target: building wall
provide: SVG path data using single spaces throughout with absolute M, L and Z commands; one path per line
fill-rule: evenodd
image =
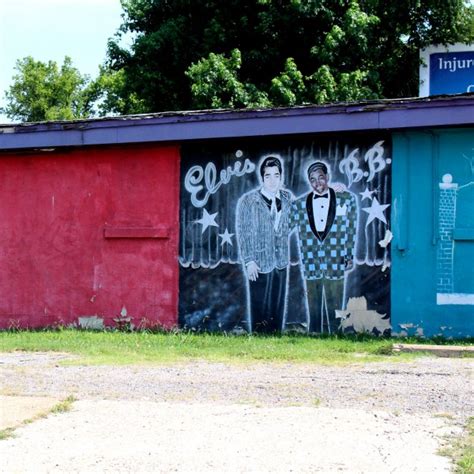
M 170 327 L 176 324 L 178 284 L 177 254 L 178 244 L 178 215 L 179 151 L 175 146 L 135 146 L 84 148 L 74 150 L 0 155 L 0 327 L 42 327 L 59 324 L 97 327 L 115 325 L 113 319 L 119 316 L 133 318 L 130 323 Z
M 237 332 L 253 330 L 252 301 L 274 301 L 277 287 L 283 305 L 281 330 L 325 332 L 337 330 L 381 334 L 462 337 L 474 335 L 474 130 L 460 128 L 389 133 L 373 132 L 204 141 L 177 146 L 138 145 L 73 149 L 0 155 L 0 328 L 49 326 L 59 324 L 89 327 L 115 326 L 117 317 L 130 318 L 133 325 L 160 326 Z M 244 219 L 245 202 L 261 190 L 260 164 L 270 154 L 282 161 L 282 194 L 300 205 L 299 211 L 291 205 L 279 216 L 282 223 L 272 238 L 288 243 L 288 266 L 279 261 L 279 270 L 287 269 L 279 284 L 253 290 L 243 250 L 246 227 L 261 237 L 267 218 Z M 310 191 L 307 169 L 315 161 L 323 161 L 329 169 L 329 185 L 337 189 L 336 232 L 329 228 L 327 239 L 335 238 L 336 248 L 323 245 L 311 233 L 305 199 Z M 257 252 L 266 253 L 265 237 L 256 239 Z M 338 316 L 332 328 L 329 313 Z M 321 318 L 314 324 L 316 310 Z
M 251 331 L 291 330 L 329 333 L 339 330 L 349 332 L 390 333 L 390 240 L 391 166 L 392 158 L 390 135 L 374 133 L 317 136 L 227 140 L 191 144 L 182 146 L 180 214 L 180 287 L 179 320 L 181 327 L 214 331 L 246 332 Z M 329 172 L 329 186 L 336 189 L 334 196 L 334 217 L 325 236 L 315 234 L 310 224 L 306 201 L 311 189 L 308 177 L 308 167 L 316 161 L 324 161 Z M 279 218 L 272 217 L 272 206 L 261 198 L 262 178 L 259 169 L 267 156 L 277 157 L 282 163 Z M 253 259 L 260 269 L 252 279 L 249 263 Z
M 474 129 L 458 129 L 448 130 L 429 130 L 394 134 L 394 145 L 393 190 L 392 220 L 394 229 L 392 283 L 392 322 L 394 334 L 407 335 L 417 334 L 429 336 L 466 337 L 474 335 L 474 273 L 472 267 L 474 260 Z

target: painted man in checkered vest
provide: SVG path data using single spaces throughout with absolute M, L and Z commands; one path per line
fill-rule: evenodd
M 291 219 L 291 226 L 296 226 L 299 237 L 299 247 L 303 272 L 306 283 L 310 320 L 309 331 L 319 333 L 335 333 L 338 328 L 335 310 L 344 309 L 344 284 L 347 273 L 353 269 L 354 263 L 353 257 L 356 237 L 357 213 L 356 197 L 351 193 L 346 191 L 336 193 L 329 185 L 330 177 L 330 170 L 327 164 L 317 161 L 308 167 L 308 178 L 312 191 L 294 201 Z

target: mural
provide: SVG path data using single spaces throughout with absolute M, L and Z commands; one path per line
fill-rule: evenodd
M 226 141 L 183 146 L 181 167 L 180 224 L 180 295 L 179 320 L 181 327 L 212 331 L 271 333 L 289 331 L 333 334 L 339 331 L 382 334 L 390 331 L 389 306 L 390 256 L 391 144 L 388 136 L 355 135 L 342 141 L 329 136 L 319 140 L 275 138 L 271 141 L 241 140 L 237 143 Z
M 454 182 L 452 174 L 444 174 L 439 185 L 438 219 L 439 237 L 437 257 L 437 305 L 474 305 L 474 276 L 471 268 L 464 268 L 472 262 L 474 233 L 474 181 L 470 181 L 462 185 Z M 471 178 L 474 173 L 474 158 L 470 158 Z

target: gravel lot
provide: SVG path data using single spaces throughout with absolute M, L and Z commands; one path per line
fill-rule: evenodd
M 57 362 L 71 357 L 63 354 L 0 353 L 0 382 L 3 395 L 65 397 L 72 394 L 78 399 L 71 412 L 50 416 L 16 430 L 17 437 L 0 442 L 1 472 L 401 472 L 449 472 L 451 468 L 449 460 L 436 454 L 446 437 L 458 435 L 467 418 L 474 415 L 473 378 L 474 359 L 421 358 L 411 362 L 358 364 L 342 367 L 295 364 L 267 364 L 235 365 L 201 362 L 160 366 L 108 367 L 60 366 Z

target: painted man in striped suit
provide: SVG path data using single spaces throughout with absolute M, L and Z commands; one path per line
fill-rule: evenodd
M 282 189 L 283 181 L 282 161 L 277 156 L 267 156 L 261 163 L 258 169 L 262 184 L 261 188 L 248 192 L 240 198 L 237 207 L 236 227 L 240 253 L 248 283 L 249 311 L 248 325 L 250 332 L 259 332 L 270 333 L 282 331 L 285 308 L 289 258 L 289 221 L 292 208 L 292 195 L 288 190 Z
M 309 331 L 319 333 L 333 333 L 337 331 L 336 310 L 344 309 L 344 285 L 347 272 L 353 269 L 357 218 L 357 208 L 355 196 L 347 191 L 337 193 L 329 186 L 330 176 L 329 165 L 318 161 L 311 164 L 308 169 L 308 180 L 312 189 L 310 193 L 299 198 L 294 202 L 291 223 L 298 228 L 300 254 L 303 272 L 306 283 L 310 320 Z

